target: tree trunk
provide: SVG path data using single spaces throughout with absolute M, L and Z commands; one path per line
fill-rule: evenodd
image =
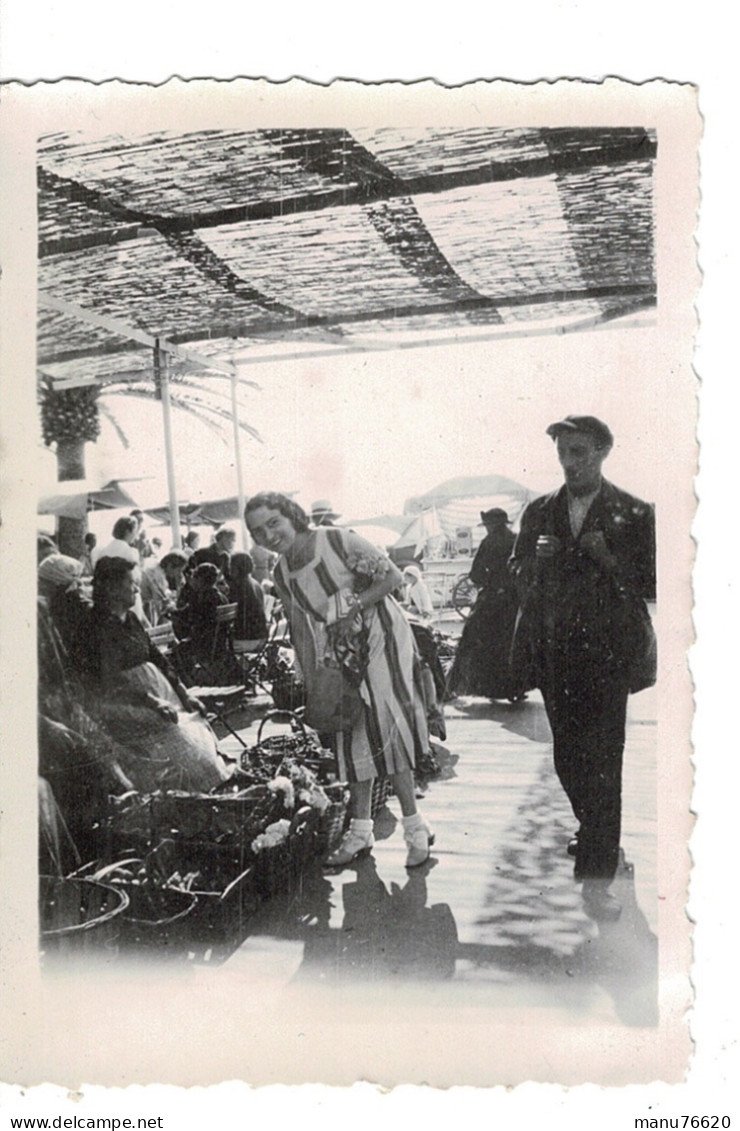
M 57 442 L 56 454 L 57 460 L 57 480 L 61 482 L 85 478 L 84 440 Z M 59 516 L 57 522 L 57 539 L 60 551 L 71 557 L 79 558 L 84 550 L 84 536 L 87 531 L 87 517 L 80 519 L 63 516 Z

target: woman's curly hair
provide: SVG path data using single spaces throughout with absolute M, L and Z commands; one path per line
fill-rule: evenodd
M 277 511 L 290 521 L 297 532 L 305 532 L 309 530 L 309 520 L 305 511 L 296 503 L 286 495 L 276 492 L 262 492 L 251 497 L 247 502 L 245 508 L 245 521 L 249 513 L 262 507 Z

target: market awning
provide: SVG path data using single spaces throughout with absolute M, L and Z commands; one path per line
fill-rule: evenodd
M 455 539 L 461 530 L 469 531 L 473 546 L 481 541 L 485 532 L 481 525 L 480 512 L 495 507 L 500 507 L 506 511 L 512 524 L 517 522 L 525 506 L 534 496 L 533 492 L 508 477 L 496 475 L 483 476 L 459 477 L 445 481 L 427 493 L 407 500 L 404 509 L 408 515 L 434 514 L 436 522 L 448 538 Z
M 383 514 L 377 516 L 359 519 L 355 519 L 346 521 L 342 520 L 338 525 L 350 527 L 357 527 L 360 533 L 363 533 L 363 526 L 373 526 L 385 528 L 395 532 L 397 536 L 401 535 L 407 528 L 411 521 L 408 515 L 399 515 Z
M 467 333 L 491 336 L 585 328 L 655 306 L 651 171 L 657 148 L 654 132 L 642 128 L 522 129 L 287 129 L 186 131 L 89 139 L 81 132 L 41 136 L 38 147 L 39 293 L 38 361 L 42 376 L 53 382 L 151 382 L 151 340 L 158 339 L 196 351 L 192 363 L 182 356 L 171 378 L 186 384 L 195 367 L 212 359 L 215 389 L 226 358 L 240 365 L 285 355 L 395 347 Z M 97 317 L 96 324 L 83 320 L 75 310 Z
M 240 504 L 236 495 L 217 499 L 190 503 L 180 503 L 179 508 L 180 521 L 192 525 L 205 525 L 218 526 L 224 523 L 241 519 Z M 147 508 L 147 514 L 158 521 L 166 524 L 171 521 L 169 506 Z
M 72 480 L 58 483 L 53 491 L 45 492 L 38 501 L 37 514 L 83 519 L 88 511 L 95 509 L 113 509 L 125 507 L 135 508 L 137 504 L 135 500 L 120 484 L 119 480 L 113 480 L 101 487 L 84 480 Z
M 180 406 L 214 428 L 233 427 L 238 496 L 243 497 L 240 432 L 256 435 L 238 401 L 248 365 L 351 353 L 594 330 L 614 320 L 640 326 L 656 304 L 652 187 L 656 132 L 637 126 L 629 128 L 211 129 L 91 137 L 81 131 L 48 133 L 38 139 L 38 377 L 45 389 L 58 392 L 93 385 L 113 394 L 161 399 L 170 505 L 173 515 L 178 506 L 169 410 Z M 223 521 L 219 511 L 205 521 Z

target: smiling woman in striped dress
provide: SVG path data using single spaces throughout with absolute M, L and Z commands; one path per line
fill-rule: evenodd
M 401 573 L 381 551 L 350 531 L 327 527 L 311 529 L 305 512 L 284 494 L 264 492 L 248 500 L 244 517 L 255 543 L 280 555 L 273 577 L 285 610 L 295 651 L 304 679 L 309 710 L 319 667 L 330 652 L 357 654 L 358 640 L 363 641 L 360 693 L 363 703 L 362 715 L 350 731 L 332 736 L 341 778 L 349 782 L 353 820 L 338 849 L 327 858 L 327 866 L 343 866 L 374 846 L 370 808 L 374 779 L 389 776 L 402 809 L 404 833 L 408 849 L 406 867 L 415 867 L 428 859 L 432 833 L 417 811 L 413 773 L 417 758 L 429 748 L 419 657 L 406 618 L 390 593 L 401 583 Z

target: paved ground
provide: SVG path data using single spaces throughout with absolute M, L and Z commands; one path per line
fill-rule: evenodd
M 334 875 L 311 871 L 296 898 L 270 900 L 251 923 L 249 936 L 197 957 L 238 983 L 267 986 L 298 1011 L 326 1006 L 328 989 L 341 994 L 342 1006 L 376 1006 L 392 993 L 394 1002 L 423 1000 L 456 1009 L 510 1010 L 518 1019 L 528 1012 L 569 1024 L 653 1026 L 657 1023 L 657 954 L 655 716 L 653 690 L 631 699 L 625 760 L 623 849 L 625 862 L 612 889 L 625 907 L 619 922 L 597 924 L 585 915 L 565 847 L 575 822 L 552 769 L 547 721 L 537 692 L 519 706 L 464 698 L 446 707 L 445 777 L 428 785 L 420 804 L 437 837 L 429 865 L 407 873 L 399 810 L 393 797 L 376 819 L 376 845 L 373 855 Z M 255 740 L 255 721 L 242 732 L 248 741 Z

